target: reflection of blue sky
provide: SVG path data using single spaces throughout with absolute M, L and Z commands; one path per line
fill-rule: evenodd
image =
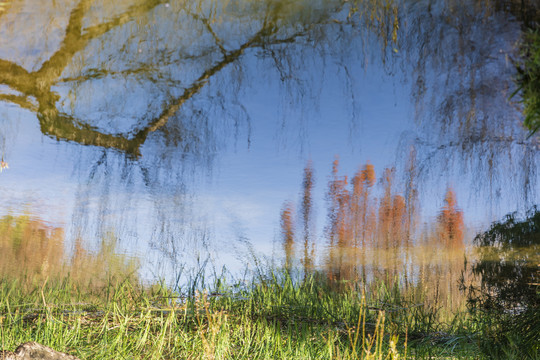
M 224 213 L 242 220 L 248 230 L 247 236 L 255 243 L 267 245 L 264 253 L 268 254 L 268 246 L 279 231 L 279 211 L 285 199 L 298 202 L 302 179 L 302 171 L 308 160 L 312 160 L 316 175 L 316 187 L 317 225 L 319 232 L 325 225 L 324 194 L 333 159 L 339 155 L 342 174 L 353 175 L 359 167 L 369 161 L 375 165 L 377 174 L 381 174 L 384 167 L 394 163 L 401 134 L 411 123 L 411 111 L 405 86 L 398 84 L 384 74 L 377 64 L 373 64 L 365 71 L 359 67 L 353 74 L 353 89 L 356 105 L 357 119 L 350 119 L 352 95 L 343 93 L 343 85 L 335 82 L 347 80 L 334 76 L 340 71 L 331 65 L 325 70 L 327 78 L 319 80 L 323 86 L 316 101 L 318 111 L 311 111 L 306 115 L 299 109 L 284 109 L 279 99 L 280 85 L 277 80 L 266 82 L 263 87 L 253 84 L 251 89 L 245 90 L 246 96 L 243 100 L 252 120 L 251 144 L 249 149 L 239 148 L 235 153 L 227 152 L 220 157 L 219 170 L 214 191 L 221 204 L 227 203 L 222 209 Z
M 73 204 L 73 190 L 76 185 L 70 182 L 69 175 L 71 171 L 72 164 L 62 161 L 65 156 L 64 150 L 66 146 L 42 135 L 35 115 L 25 111 L 20 111 L 18 107 L 2 103 L 0 113 L 5 137 L 5 149 L 3 155 L 9 165 L 9 169 L 0 174 L 0 187 L 2 202 L 0 213 L 4 214 L 8 212 L 19 214 L 27 211 L 55 225 L 65 224 L 70 215 Z
M 303 168 L 308 160 L 313 160 L 316 177 L 315 200 L 319 246 L 323 246 L 323 231 L 325 224 L 325 193 L 332 162 L 337 154 L 340 159 L 340 173 L 352 177 L 359 166 L 371 161 L 379 177 L 385 167 L 395 165 L 402 170 L 403 153 L 409 149 L 400 145 L 404 137 L 432 136 L 435 143 L 438 137 L 415 125 L 410 79 L 402 74 L 390 76 L 385 66 L 373 58 L 364 68 L 354 53 L 339 60 L 307 50 L 293 60 L 303 66 L 297 71 L 299 87 L 284 85 L 271 61 L 257 50 L 247 51 L 241 60 L 243 81 L 238 86 L 240 91 L 227 93 L 238 69 L 230 65 L 209 82 L 205 89 L 188 103 L 175 121 L 191 121 L 208 120 L 210 136 L 218 144 L 202 144 L 201 152 L 211 149 L 213 155 L 208 167 L 193 154 L 185 154 L 164 142 L 162 133 L 152 134 L 143 147 L 141 160 L 127 160 L 119 152 L 57 141 L 41 134 L 38 121 L 34 114 L 1 102 L 0 116 L 5 124 L 5 159 L 11 167 L 0 175 L 1 214 L 29 212 L 48 223 L 65 227 L 71 243 L 78 234 L 94 248 L 101 235 L 112 230 L 120 239 L 119 251 L 142 256 L 145 276 L 169 274 L 182 263 L 193 263 L 198 253 L 209 252 L 216 265 L 227 264 L 234 269 L 245 260 L 246 245 L 241 239 L 247 239 L 259 254 L 270 256 L 279 248 L 279 212 L 284 200 L 298 202 Z M 58 105 L 60 109 L 92 120 L 94 125 L 114 132 L 132 129 L 138 114 L 161 107 L 163 84 L 145 83 L 135 77 L 127 81 L 110 77 L 79 87 L 75 104 L 69 100 L 69 82 L 57 87 L 65 102 Z M 488 189 L 485 193 L 470 185 L 475 183 L 482 188 L 490 187 L 490 183 L 464 172 L 458 154 L 455 159 L 432 172 L 420 186 L 422 213 L 426 220 L 433 217 L 443 204 L 443 197 L 448 184 L 455 188 L 469 225 L 485 224 L 525 205 L 517 189 Z M 197 71 L 185 74 L 179 69 L 169 66 L 164 70 L 171 79 L 197 78 Z M 244 109 L 250 119 L 249 128 L 242 120 L 237 137 L 231 127 L 236 117 L 245 116 Z M 177 258 L 166 257 L 161 250 L 170 248 L 178 245 Z M 107 43 L 105 55 L 116 50 L 115 43 Z M 197 119 L 197 107 L 210 110 Z M 86 52 L 91 53 L 101 44 L 93 44 Z M 485 196 L 501 192 L 501 199 Z M 179 87 L 169 91 L 176 96 L 181 92 Z M 396 191 L 402 192 L 398 174 Z M 540 163 L 537 157 L 530 160 L 537 167 Z M 538 202 L 538 193 L 527 204 Z M 169 130 L 183 127 L 172 123 Z M 117 120 L 131 119 L 130 124 Z M 5 55 L 0 45 L 0 58 Z M 220 110 L 220 100 L 226 105 Z

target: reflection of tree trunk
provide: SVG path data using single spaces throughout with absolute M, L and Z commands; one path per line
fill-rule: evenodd
M 24 94 L 24 96 L 3 95 L 2 99 L 14 102 L 27 109 L 34 109 L 33 104 L 26 99 L 31 96 L 36 98 L 39 104 L 37 111 L 42 133 L 55 138 L 76 142 L 86 145 L 92 145 L 110 148 L 115 148 L 128 153 L 137 155 L 140 147 L 146 137 L 137 136 L 133 139 L 129 140 L 122 136 L 103 133 L 87 125 L 81 124 L 71 117 L 59 115 L 56 105 L 59 96 L 50 90 L 76 53 L 84 49 L 89 42 L 109 30 L 126 22 L 130 17 L 143 10 L 147 11 L 161 3 L 159 2 L 131 8 L 128 12 L 118 16 L 109 22 L 101 25 L 88 28 L 84 34 L 82 30 L 82 21 L 93 0 L 83 0 L 72 10 L 64 39 L 59 49 L 35 72 L 29 72 L 17 64 L 4 60 L 0 60 L 0 82 Z
M 286 202 L 283 207 L 281 213 L 281 229 L 283 245 L 285 256 L 285 269 L 290 272 L 292 268 L 292 266 L 294 259 L 294 237 L 293 206 L 291 202 Z
M 0 95 L 0 99 L 15 103 L 22 107 L 37 112 L 41 127 L 43 133 L 54 138 L 90 145 L 116 149 L 136 156 L 140 155 L 140 146 L 145 142 L 148 135 L 166 125 L 169 119 L 174 116 L 183 105 L 203 88 L 215 74 L 240 58 L 246 49 L 267 44 L 274 45 L 293 42 L 299 36 L 304 34 L 305 29 L 297 31 L 284 38 L 270 39 L 279 30 L 275 23 L 278 9 L 268 8 L 260 29 L 236 49 L 228 51 L 222 46 L 223 42 L 210 26 L 210 22 L 198 15 L 191 15 L 205 24 L 207 30 L 213 37 L 217 47 L 221 50 L 222 58 L 204 71 L 190 86 L 186 87 L 181 95 L 167 104 L 164 111 L 152 120 L 147 125 L 130 136 L 119 134 L 107 134 L 70 116 L 60 114 L 56 106 L 59 96 L 50 89 L 58 82 L 61 75 L 77 53 L 85 49 L 89 42 L 130 21 L 135 17 L 145 14 L 166 1 L 149 1 L 142 4 L 132 6 L 123 13 L 114 17 L 109 21 L 83 29 L 83 20 L 94 0 L 82 0 L 71 12 L 63 41 L 58 49 L 37 71 L 31 72 L 12 62 L 0 59 L 0 82 L 23 94 L 21 95 Z M 38 103 L 37 110 L 28 97 L 34 97 Z M 87 80 L 84 76 L 79 80 Z
M 314 180 L 312 163 L 309 161 L 304 170 L 302 202 L 301 211 L 303 225 L 304 245 L 303 263 L 304 269 L 304 279 L 306 279 L 309 272 L 312 270 L 314 261 L 314 248 L 313 239 L 311 239 L 311 219 L 313 210 L 312 191 L 314 184 Z
M 59 49 L 35 72 L 29 72 L 22 67 L 10 61 L 0 60 L 0 82 L 19 92 L 24 95 L 2 95 L 0 99 L 10 101 L 19 105 L 24 108 L 35 110 L 28 97 L 35 97 L 39 105 L 37 110 L 42 132 L 47 135 L 59 139 L 77 142 L 83 144 L 117 149 L 133 155 L 139 155 L 141 145 L 145 142 L 148 135 L 166 125 L 170 117 L 174 116 L 184 103 L 196 94 L 208 83 L 209 79 L 229 64 L 237 60 L 247 48 L 263 43 L 263 38 L 273 34 L 276 30 L 268 23 L 264 23 L 261 29 L 245 43 L 235 50 L 227 52 L 221 61 L 205 71 L 192 85 L 185 89 L 182 95 L 170 103 L 162 113 L 145 127 L 139 131 L 130 139 L 122 135 L 106 134 L 88 125 L 82 124 L 72 117 L 59 114 L 56 106 L 59 96 L 50 89 L 56 83 L 74 55 L 84 49 L 90 41 L 102 35 L 108 31 L 127 22 L 134 16 L 147 12 L 163 2 L 158 1 L 131 7 L 127 12 L 117 16 L 108 22 L 87 28 L 83 34 L 82 25 L 83 19 L 91 4 L 92 0 L 83 0 L 72 10 L 64 39 Z

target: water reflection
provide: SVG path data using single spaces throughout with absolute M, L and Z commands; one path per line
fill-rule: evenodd
M 462 282 L 467 292 L 470 308 L 483 329 L 485 336 L 479 342 L 479 347 L 492 358 L 504 358 L 513 352 L 522 358 L 534 358 L 539 353 L 540 326 L 540 211 L 534 206 L 522 220 L 515 213 L 507 215 L 504 219 L 495 223 L 486 231 L 474 237 L 477 248 L 478 261 L 472 263 L 472 269 L 476 282 L 466 281 Z
M 460 254 L 464 248 L 464 219 L 455 194 L 478 201 L 467 214 L 482 224 L 500 214 L 538 201 L 538 145 L 519 127 L 520 111 L 506 100 L 512 89 L 513 65 L 506 60 L 517 55 L 513 46 L 521 31 L 512 6 L 503 6 L 501 1 L 422 1 L 410 2 L 367 0 L 164 1 L 67 1 L 36 5 L 33 1 L 7 2 L 0 9 L 0 102 L 5 110 L 1 117 L 2 169 L 11 165 L 1 189 L 20 213 L 23 204 L 42 201 L 46 210 L 62 208 L 67 239 L 98 242 L 111 231 L 118 235 L 119 246 L 135 253 L 151 252 L 155 262 L 170 262 L 165 275 L 150 265 L 152 275 L 167 276 L 213 247 L 215 257 L 223 256 L 222 250 L 241 237 L 268 251 L 274 225 L 281 224 L 287 267 L 294 265 L 295 240 L 304 274 L 323 262 L 333 278 L 365 277 L 377 272 L 392 274 L 405 267 L 408 278 L 420 278 L 420 267 L 411 264 L 433 255 L 414 253 L 421 239 Z M 302 167 L 308 157 L 313 160 L 304 170 L 300 203 L 283 205 L 280 218 L 269 216 L 297 183 L 291 173 Z M 341 157 L 334 165 L 325 194 L 315 188 L 315 174 L 326 172 L 327 159 L 337 152 Z M 328 221 L 324 231 L 317 231 L 318 204 L 326 197 L 328 204 Z M 315 247 L 321 237 L 329 240 L 328 254 L 320 255 Z M 372 161 L 351 172 L 357 165 L 358 153 Z M 30 136 L 32 121 L 39 125 L 39 136 Z M 431 223 L 419 210 L 438 215 Z M 45 178 L 38 186 L 31 184 L 41 172 Z M 43 163 L 44 171 L 22 171 Z M 339 175 L 339 168 L 346 168 L 353 177 Z M 225 197 L 233 206 L 219 206 Z M 391 249 L 409 249 L 394 256 Z M 425 234 L 418 226 L 428 220 Z M 348 257 L 362 260 L 350 266 Z M 10 131 L 21 123 L 21 133 Z M 252 221 L 258 211 L 262 220 Z
M 333 163 L 331 176 L 327 186 L 327 216 L 328 224 L 325 229 L 329 248 L 359 248 L 370 247 L 384 249 L 408 248 L 413 245 L 410 236 L 417 233 L 410 211 L 416 211 L 416 206 L 410 201 L 408 206 L 404 196 L 398 193 L 398 189 L 393 185 L 395 169 L 385 168 L 379 182 L 379 192 L 374 194 L 372 189 L 377 181 L 373 165 L 366 163 L 357 171 L 350 184 L 346 175 L 339 175 L 339 162 L 337 158 Z M 463 242 L 465 229 L 463 211 L 458 207 L 455 193 L 452 188 L 448 188 L 444 200 L 444 204 L 439 213 L 430 236 L 426 238 L 434 245 L 447 249 L 463 250 Z M 288 200 L 282 209 L 281 226 L 286 252 L 293 251 L 291 244 L 294 240 L 294 204 Z M 308 164 L 304 171 L 302 198 L 303 208 L 305 202 L 311 205 L 312 201 L 305 185 L 314 183 L 311 164 Z M 303 212 L 299 218 L 302 225 L 310 224 L 309 213 Z M 304 231 L 303 238 L 304 248 L 306 236 L 309 240 L 309 234 Z M 292 254 L 287 254 L 288 258 L 292 258 Z M 302 254 L 306 255 L 306 248 Z
M 479 262 L 473 264 L 472 270 L 474 274 L 481 279 L 481 287 L 475 289 L 470 299 L 480 303 L 479 305 L 491 311 L 503 312 L 508 311 L 519 314 L 528 308 L 540 306 L 540 297 L 538 291 L 540 284 L 540 211 L 534 207 L 528 214 L 525 220 L 519 220 L 516 214 L 510 214 L 503 221 L 493 224 L 489 230 L 475 237 L 475 243 L 478 247 L 476 251 Z
M 521 129 L 522 116 L 517 103 L 508 100 L 513 91 L 516 72 L 513 61 L 519 58 L 518 47 L 505 45 L 519 42 L 520 22 L 509 16 L 509 12 L 525 22 L 531 11 L 538 11 L 532 2 L 497 1 L 452 1 L 429 2 L 422 13 L 418 12 L 410 17 L 411 21 L 402 40 L 414 74 L 412 78 L 412 96 L 415 102 L 415 117 L 420 126 L 425 127 L 424 133 L 404 138 L 404 144 L 413 144 L 417 148 L 418 160 L 422 172 L 440 174 L 458 164 L 463 174 L 472 174 L 472 178 L 483 178 L 483 182 L 470 180 L 470 185 L 476 193 L 486 193 L 492 208 L 499 197 L 515 191 L 517 196 L 534 199 L 537 191 L 535 170 L 538 162 L 537 153 L 538 139 L 526 140 L 527 135 Z M 424 2 L 408 7 L 408 11 L 418 11 Z
M 10 60 L 8 55 L 0 61 L 0 82 L 15 93 L 1 94 L 0 99 L 37 113 L 42 133 L 58 140 L 74 141 L 81 144 L 117 149 L 130 155 L 139 156 L 141 147 L 151 133 L 163 128 L 193 96 L 197 94 L 220 72 L 229 65 L 237 62 L 247 50 L 291 43 L 303 36 L 315 26 L 325 24 L 341 12 L 352 14 L 358 11 L 356 1 L 352 7 L 341 1 L 269 1 L 211 2 L 199 1 L 182 2 L 150 1 L 134 2 L 124 1 L 113 6 L 91 0 L 84 0 L 77 2 L 67 1 L 52 11 L 46 7 L 35 24 L 50 28 L 59 46 L 45 61 L 26 53 L 21 58 Z M 367 13 L 382 20 L 388 11 L 374 3 L 367 6 Z M 27 8 L 28 4 L 21 3 L 9 13 L 14 17 L 39 10 Z M 59 21 L 66 21 L 64 35 L 52 25 Z M 29 28 L 18 35 L 31 37 L 36 32 Z M 13 34 L 20 31 L 16 26 L 3 31 L 8 34 Z M 103 87 L 114 94 L 114 100 L 102 92 Z M 283 59 L 279 59 L 278 68 L 284 72 Z M 44 44 L 35 44 L 44 53 Z M 204 120 L 204 116 L 194 113 L 200 120 Z M 190 137 L 180 133 L 180 139 Z
M 407 202 L 394 181 L 395 169 L 386 168 L 378 180 L 372 165 L 368 163 L 360 167 L 350 182 L 347 176 L 339 174 L 339 158 L 333 162 L 332 170 L 327 186 L 327 224 L 325 228 L 325 248 L 322 267 L 330 280 L 337 282 L 368 282 L 398 278 L 404 287 L 412 284 L 435 302 L 440 301 L 447 302 L 449 306 L 465 304 L 464 297 L 459 292 L 458 280 L 466 276 L 467 280 L 471 276 L 464 261 L 466 254 L 464 240 L 466 231 L 463 211 L 458 207 L 456 194 L 452 188 L 447 189 L 441 209 L 433 222 L 424 224 L 419 230 L 411 212 L 419 211 L 413 201 Z M 294 202 L 286 201 L 281 212 L 281 232 L 286 266 L 290 271 L 295 258 L 299 258 L 305 274 L 312 270 L 304 265 L 315 263 L 314 253 L 306 245 L 315 241 L 304 233 L 295 234 L 295 229 L 302 229 L 305 219 L 303 215 L 294 216 Z M 309 163 L 305 168 L 301 201 L 305 201 L 305 185 L 313 183 L 313 174 Z
M 25 282 L 43 281 L 47 279 L 63 279 L 68 274 L 73 283 L 85 287 L 102 287 L 111 281 L 136 280 L 139 263 L 137 259 L 123 255 L 117 253 L 116 238 L 111 234 L 106 238 L 102 239 L 101 244 L 97 252 L 91 252 L 84 248 L 80 239 L 75 244 L 72 255 L 66 248 L 64 228 L 51 226 L 29 215 L 15 216 L 8 215 L 0 218 L 0 277 L 7 277 Z

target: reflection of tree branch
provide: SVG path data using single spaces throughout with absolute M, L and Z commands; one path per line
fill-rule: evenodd
M 45 117 L 38 115 L 40 119 L 41 131 L 45 134 L 56 138 L 57 140 L 61 139 L 69 141 L 73 141 L 83 145 L 90 145 L 108 148 L 114 148 L 132 155 L 139 156 L 139 148 L 142 143 L 139 139 L 128 139 L 123 136 L 119 135 L 104 134 L 88 126 L 78 126 L 74 124 L 73 118 L 60 115 L 53 117 Z
M 189 87 L 185 89 L 182 95 L 168 105 L 167 109 L 164 111 L 146 127 L 138 132 L 135 137 L 143 142 L 150 132 L 153 132 L 166 125 L 170 117 L 174 116 L 183 105 L 187 101 L 201 90 L 209 80 L 213 76 L 229 64 L 237 60 L 243 54 L 246 49 L 258 46 L 263 46 L 267 44 L 276 45 L 295 42 L 297 38 L 304 36 L 315 24 L 310 24 L 306 29 L 300 30 L 285 38 L 272 39 L 272 41 L 268 41 L 269 38 L 277 33 L 276 18 L 278 10 L 270 10 L 268 9 L 260 30 L 246 42 L 235 50 L 227 52 L 221 44 L 221 41 L 209 24 L 207 19 L 194 15 L 195 18 L 203 22 L 224 54 L 224 58 L 212 67 L 208 69 Z
M 0 94 L 0 101 L 7 101 L 18 105 L 22 108 L 27 109 L 33 111 L 37 111 L 37 107 L 30 102 L 28 101 L 27 96 L 8 94 Z
M 34 80 L 28 71 L 22 67 L 12 62 L 0 59 L 0 83 L 5 84 L 14 89 L 20 92 L 28 94 L 29 93 L 33 93 L 34 84 Z
M 216 44 L 219 48 L 223 55 L 226 55 L 227 52 L 223 45 L 223 41 L 219 38 L 211 26 L 210 23 L 207 18 L 202 17 L 196 14 L 192 14 L 192 16 L 196 19 L 200 21 L 204 24 L 208 31 L 212 36 L 213 37 Z
M 157 6 L 165 2 L 164 0 L 148 0 L 142 4 L 131 6 L 124 12 L 115 16 L 109 21 L 83 29 L 83 19 L 95 0 L 81 0 L 71 11 L 64 37 L 59 49 L 35 72 L 29 72 L 21 66 L 6 60 L 0 60 L 0 82 L 24 94 L 24 96 L 8 95 L 1 96 L 0 100 L 6 100 L 37 112 L 42 132 L 49 136 L 79 143 L 117 149 L 133 155 L 139 155 L 139 149 L 149 134 L 165 126 L 170 118 L 175 115 L 182 106 L 205 86 L 211 78 L 229 64 L 239 59 L 246 49 L 257 46 L 274 45 L 293 42 L 315 24 L 309 24 L 305 29 L 298 29 L 283 37 L 275 36 L 279 29 L 278 22 L 280 11 L 279 6 L 269 2 L 260 30 L 235 50 L 226 50 L 222 40 L 214 30 L 208 20 L 196 15 L 192 15 L 205 25 L 222 54 L 222 58 L 206 70 L 189 86 L 185 88 L 181 96 L 171 101 L 163 112 L 142 129 L 135 133 L 131 139 L 121 135 L 106 134 L 91 126 L 78 123 L 73 117 L 60 114 L 56 106 L 60 96 L 50 89 L 59 82 L 61 75 L 77 53 L 85 49 L 90 41 L 99 37 L 111 30 L 147 13 Z M 27 100 L 27 96 L 34 96 L 38 103 L 37 109 Z M 92 78 L 92 74 L 81 77 L 85 79 Z M 103 75 L 98 72 L 97 76 Z
M 141 74 L 147 75 L 148 72 L 151 72 L 157 70 L 151 66 L 143 66 L 136 68 L 123 70 L 121 71 L 110 71 L 103 69 L 90 69 L 86 72 L 74 77 L 63 77 L 57 80 L 54 84 L 74 82 L 79 82 L 79 83 L 90 80 L 102 79 L 108 77 L 124 77 L 135 76 Z M 182 83 L 179 81 L 175 81 L 171 80 L 170 83 L 173 85 L 179 85 Z M 149 75 L 148 78 L 152 79 Z M 156 79 L 153 80 L 157 81 Z
M 9 61 L 0 59 L 0 82 L 26 95 L 25 96 L 11 95 L 0 95 L 0 100 L 9 101 L 27 109 L 37 111 L 43 133 L 50 136 L 87 145 L 92 145 L 110 148 L 115 148 L 128 153 L 137 155 L 141 144 L 135 139 L 129 140 L 124 137 L 103 133 L 89 126 L 76 125 L 74 118 L 60 115 L 56 107 L 58 96 L 49 89 L 57 81 L 76 53 L 84 49 L 88 42 L 102 35 L 106 32 L 129 21 L 135 16 L 148 11 L 162 2 L 160 1 L 153 1 L 140 5 L 131 7 L 128 11 L 103 24 L 88 28 L 83 36 L 82 31 L 82 21 L 93 0 L 82 0 L 71 12 L 63 41 L 59 49 L 35 72 L 29 72 L 21 66 Z M 27 96 L 35 96 L 39 104 L 38 110 L 27 100 Z
M 69 63 L 74 55 L 85 47 L 90 39 L 88 39 L 81 37 L 82 27 L 82 20 L 86 12 L 89 8 L 93 0 L 82 0 L 72 11 L 69 20 L 68 25 L 65 32 L 65 36 L 60 48 L 47 61 L 43 63 L 41 67 L 34 75 L 44 83 L 39 87 L 44 87 L 46 84 L 49 89 L 54 80 L 58 79 L 65 68 Z
M 145 3 L 138 5 L 132 6 L 125 12 L 113 18 L 112 20 L 102 24 L 92 26 L 87 28 L 85 34 L 84 32 L 83 38 L 90 40 L 98 37 L 106 33 L 114 28 L 125 24 L 132 20 L 135 17 L 146 13 L 159 5 L 168 2 L 164 0 L 152 0 Z
M 524 146 L 528 147 L 531 146 L 530 142 L 525 141 L 525 139 L 518 139 L 511 136 L 488 136 L 470 135 L 465 138 L 458 141 L 450 141 L 446 143 L 442 144 L 435 144 L 431 142 L 417 138 L 415 141 L 416 144 L 428 148 L 432 148 L 434 152 L 442 150 L 449 148 L 461 147 L 462 148 L 467 147 L 471 147 L 479 145 L 484 145 L 501 144 L 505 146 L 516 145 Z
M 262 44 L 265 37 L 275 32 L 275 30 L 270 30 L 267 26 L 263 26 L 252 38 L 237 49 L 233 51 L 228 52 L 221 61 L 205 71 L 203 73 L 191 86 L 185 89 L 182 95 L 172 102 L 162 114 L 154 120 L 145 128 L 139 131 L 135 137 L 138 138 L 145 139 L 150 132 L 153 132 L 166 125 L 170 117 L 174 116 L 179 109 L 183 106 L 183 104 L 197 93 L 204 87 L 211 77 L 220 71 L 226 66 L 239 58 L 243 54 L 245 50 L 258 44 Z

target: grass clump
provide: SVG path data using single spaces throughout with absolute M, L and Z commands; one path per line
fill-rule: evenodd
M 185 295 L 180 291 L 173 291 L 162 285 L 144 287 L 131 280 L 112 282 L 101 289 L 86 290 L 66 279 L 22 286 L 20 281 L 5 278 L 0 281 L 0 339 L 3 349 L 9 350 L 26 341 L 35 341 L 85 359 L 127 358 L 132 359 L 382 359 L 429 358 L 434 353 L 455 357 L 457 352 L 445 350 L 443 335 L 428 335 L 426 325 L 421 323 L 419 306 L 406 305 L 406 294 L 399 294 L 397 289 L 383 285 L 371 287 L 333 283 L 316 274 L 297 283 L 286 274 L 280 273 L 260 278 L 240 290 L 234 286 L 226 286 L 220 280 L 214 288 Z M 417 345 L 411 349 L 407 343 L 410 336 Z

